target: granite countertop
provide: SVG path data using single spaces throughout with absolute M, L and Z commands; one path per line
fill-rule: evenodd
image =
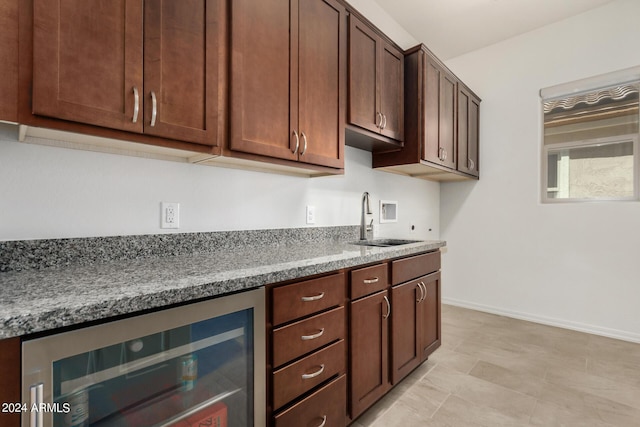
M 53 267 L 12 269 L 6 268 L 0 275 L 0 339 L 24 335 L 169 305 L 255 288 L 269 284 L 437 249 L 446 245 L 444 241 L 428 241 L 393 247 L 368 247 L 349 244 L 354 234 L 351 229 L 338 238 L 329 238 L 325 235 L 313 236 L 297 241 L 290 236 L 296 233 L 288 230 L 288 238 L 271 234 L 268 239 L 244 239 L 241 244 L 214 245 L 203 252 L 179 251 L 184 253 L 129 258 L 122 256 L 102 262 L 68 262 Z M 19 251 L 5 245 L 0 251 Z

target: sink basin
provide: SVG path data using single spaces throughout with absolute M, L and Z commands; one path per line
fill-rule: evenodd
M 355 245 L 365 246 L 386 247 L 390 247 L 404 245 L 414 243 L 418 243 L 422 241 L 418 240 L 414 240 L 392 239 L 374 239 L 372 240 L 364 240 L 353 242 L 351 243 Z

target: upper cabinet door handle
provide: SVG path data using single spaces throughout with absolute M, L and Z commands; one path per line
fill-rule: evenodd
M 156 95 L 154 91 L 151 91 L 152 105 L 152 112 L 150 126 L 153 127 L 155 126 L 157 115 L 157 102 Z
M 293 154 L 297 153 L 297 152 L 299 148 L 299 138 L 298 134 L 296 130 L 294 130 L 293 133 L 294 136 L 296 141 L 295 147 L 292 151 Z
M 307 149 L 307 138 L 304 132 L 301 132 L 301 134 L 303 141 L 304 145 L 302 151 L 300 152 L 300 156 L 304 155 Z
M 383 121 L 383 117 L 382 113 L 378 112 L 375 114 L 377 115 L 376 124 L 375 122 L 376 127 L 380 128 L 381 130 Z M 378 120 L 379 118 L 379 124 L 378 122 L 377 118 Z
M 138 116 L 139 112 L 139 95 L 137 87 L 133 87 L 134 99 L 134 107 L 132 121 L 133 123 L 137 123 Z
M 301 296 L 301 300 L 304 302 L 307 302 L 319 300 L 323 298 L 325 294 L 323 293 L 325 292 L 321 292 L 320 294 L 314 296 L 302 297 Z
M 384 121 L 381 125 L 381 130 L 384 130 L 386 127 L 387 123 L 387 119 L 385 114 L 382 115 Z

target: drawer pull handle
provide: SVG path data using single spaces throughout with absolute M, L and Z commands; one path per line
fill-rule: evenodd
M 377 277 L 375 277 L 371 279 L 364 279 L 363 282 L 365 284 L 373 284 L 378 282 L 379 280 L 379 278 Z
M 321 292 L 320 294 L 314 296 L 302 297 L 301 296 L 301 300 L 304 302 L 307 302 L 319 300 L 323 298 L 325 294 L 323 293 L 325 292 Z
M 310 335 L 305 335 L 301 336 L 301 339 L 304 340 L 312 340 L 318 338 L 323 335 L 325 329 L 323 327 L 318 333 Z
M 310 379 L 318 376 L 324 372 L 325 366 L 324 364 L 321 364 L 319 370 L 313 373 L 307 374 L 303 374 L 301 375 L 302 379 Z
M 317 427 L 324 427 L 326 423 L 327 419 L 327 417 L 325 414 L 322 418 L 322 423 Z

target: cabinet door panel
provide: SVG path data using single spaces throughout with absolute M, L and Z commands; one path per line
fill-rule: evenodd
M 441 345 L 441 296 L 440 292 L 441 288 L 441 276 L 439 271 L 420 279 L 426 286 L 426 296 L 422 304 L 422 314 L 423 318 L 422 323 L 422 335 L 420 340 L 422 347 L 422 359 L 425 359 Z
M 422 295 L 416 280 L 391 288 L 391 301 L 394 307 L 391 323 L 391 373 L 392 383 L 396 384 L 422 362 L 422 349 L 419 342 L 421 330 L 420 310 L 422 306 L 418 301 Z
M 441 163 L 440 156 L 439 128 L 440 124 L 439 120 L 440 96 L 440 82 L 441 70 L 434 64 L 428 60 L 425 55 L 424 62 L 424 117 L 420 118 L 424 121 L 423 128 L 424 128 L 423 155 L 423 159 L 429 161 L 437 163 Z
M 297 122 L 297 116 L 290 116 L 291 99 L 296 98 L 296 94 L 290 93 L 289 83 L 297 81 L 297 76 L 289 73 L 296 61 L 290 57 L 290 25 L 293 35 L 297 27 L 297 15 L 288 2 L 280 0 L 234 0 L 230 3 L 231 13 L 230 120 L 230 149 L 239 151 L 292 160 L 297 160 L 297 154 L 292 153 L 295 143 L 292 134 Z
M 351 352 L 350 365 L 351 385 L 350 390 L 351 414 L 352 420 L 356 417 L 387 392 L 390 387 L 388 375 L 388 321 L 385 317 L 389 313 L 385 298 L 389 294 L 386 290 L 351 303 L 350 344 Z
M 381 95 L 380 97 L 381 103 L 380 109 L 383 114 L 385 119 L 382 133 L 387 136 L 400 141 L 404 140 L 404 58 L 403 53 L 397 50 L 387 43 L 383 43 L 382 46 L 380 79 Z
M 457 169 L 462 172 L 469 173 L 470 166 L 468 149 L 469 147 L 469 131 L 468 127 L 469 121 L 469 110 L 470 98 L 468 92 L 462 89 L 459 89 L 457 103 L 458 101 L 458 118 L 457 122 L 458 142 L 457 151 L 458 149 L 458 160 Z
M 142 103 L 142 65 L 143 21 L 141 0 L 122 0 L 89 2 L 80 0 L 42 0 L 34 3 L 33 113 L 101 126 L 136 132 L 142 132 L 142 104 L 137 121 L 133 122 L 135 101 L 133 88 L 137 89 Z
M 0 96 L 0 120 L 17 122 L 18 84 L 18 1 L 14 0 L 0 0 L 0 29 L 0 58 L 2 58 L 2 62 L 0 62 Z
M 477 177 L 479 176 L 479 130 L 480 100 L 471 96 L 469 108 L 469 121 L 468 130 L 469 134 L 468 139 L 468 153 L 469 159 L 473 162 L 472 166 L 469 170 L 469 173 Z
M 144 48 L 145 104 L 145 133 L 202 144 L 217 145 L 218 58 L 218 21 L 222 18 L 218 0 L 183 0 L 178 2 L 167 0 L 147 0 L 145 4 L 145 43 Z M 156 95 L 156 118 L 152 127 L 151 123 L 153 110 L 151 93 Z
M 299 105 L 299 131 L 301 136 L 300 161 L 318 165 L 340 168 L 344 165 L 344 93 L 346 78 L 346 10 L 334 0 L 306 0 L 299 2 L 299 30 L 298 45 L 299 81 L 298 86 Z
M 442 162 L 443 165 L 453 169 L 456 169 L 456 109 L 457 87 L 455 78 L 442 70 L 440 81 L 440 109 L 439 132 L 440 146 L 444 151 L 444 158 Z
M 352 15 L 349 18 L 350 22 L 349 41 L 349 119 L 350 123 L 375 132 L 380 132 L 379 125 L 381 121 L 378 87 L 378 77 L 377 73 L 379 66 L 377 62 L 379 37 L 368 27 Z

